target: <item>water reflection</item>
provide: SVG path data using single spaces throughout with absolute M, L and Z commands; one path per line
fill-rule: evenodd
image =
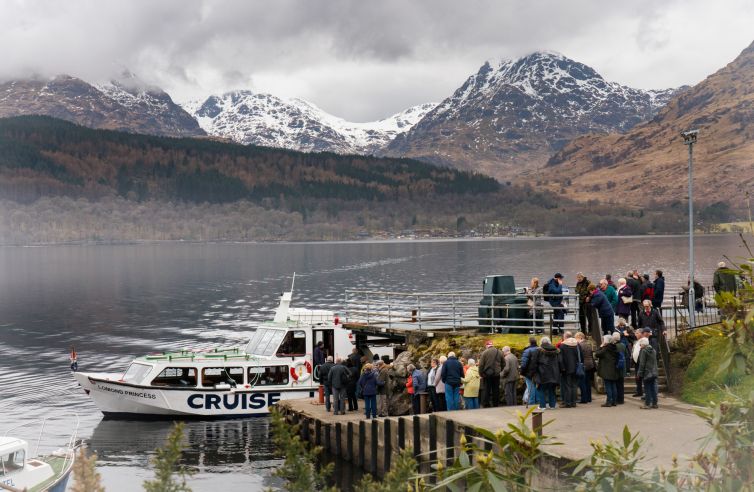
M 608 272 L 617 274 L 636 268 L 647 272 L 659 267 L 666 272 L 668 293 L 676 291 L 687 277 L 687 240 L 683 237 L 646 237 L 638 238 L 529 239 L 521 240 L 291 244 L 151 244 L 112 246 L 73 246 L 26 248 L 0 248 L 0 430 L 27 419 L 77 412 L 81 417 L 81 433 L 102 456 L 104 481 L 109 492 L 139 490 L 142 479 L 149 478 L 148 455 L 163 442 L 170 428 L 170 422 L 108 422 L 72 380 L 68 368 L 68 349 L 73 343 L 78 350 L 80 371 L 122 371 L 133 357 L 152 351 L 183 348 L 194 349 L 244 342 L 254 324 L 269 317 L 279 294 L 289 286 L 292 272 L 297 273 L 294 301 L 297 306 L 340 309 L 345 288 L 369 288 L 402 291 L 480 289 L 483 276 L 495 273 L 513 274 L 520 286 L 534 276 L 546 279 L 559 270 L 571 285 L 578 270 L 595 279 Z M 259 490 L 270 483 L 270 471 L 280 463 L 271 449 L 267 419 L 188 423 L 188 458 L 200 471 L 191 484 L 195 491 L 239 488 Z M 723 254 L 735 259 L 747 254 L 735 236 L 702 236 L 697 241 L 697 270 L 702 282 L 707 284 Z

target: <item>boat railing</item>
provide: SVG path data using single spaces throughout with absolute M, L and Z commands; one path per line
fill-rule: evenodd
M 542 330 L 546 327 L 559 327 L 578 324 L 579 302 L 577 294 L 526 294 L 523 289 L 516 289 L 516 293 L 500 294 L 485 294 L 477 290 L 426 292 L 406 292 L 348 289 L 346 293 L 344 322 L 353 325 L 365 325 L 376 328 L 408 330 L 444 330 L 487 329 L 491 331 L 506 331 L 525 328 Z
M 45 430 L 48 420 L 57 419 L 56 417 L 46 417 L 44 418 L 31 420 L 17 425 L 6 430 L 2 437 L 8 437 L 20 429 L 37 425 L 41 426 L 39 432 L 34 450 L 27 458 L 35 458 L 39 456 L 39 449 L 45 434 Z M 75 425 L 73 431 L 68 438 L 65 449 L 64 465 L 63 470 L 68 465 L 68 461 L 74 457 L 72 455 L 75 450 L 77 443 L 78 432 L 80 421 L 78 414 L 74 413 L 75 421 Z

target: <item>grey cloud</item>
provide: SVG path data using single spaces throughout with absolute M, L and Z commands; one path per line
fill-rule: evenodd
M 721 66 L 752 41 L 745 26 L 754 22 L 754 10 L 743 0 L 712 6 L 702 0 L 659 2 L 646 0 L 618 3 L 593 0 L 550 1 L 436 0 L 280 0 L 272 1 L 151 0 L 107 1 L 91 0 L 0 2 L 0 46 L 3 52 L 1 78 L 68 73 L 90 80 L 103 80 L 127 67 L 147 82 L 161 86 L 182 100 L 238 88 L 245 88 L 307 98 L 339 116 L 359 120 L 383 117 L 408 105 L 445 98 L 487 59 L 511 58 L 539 49 L 552 49 L 589 64 L 612 80 L 647 88 L 695 82 Z M 707 58 L 686 64 L 677 54 L 688 43 L 703 45 Z M 695 18 L 691 10 L 699 8 L 704 18 Z

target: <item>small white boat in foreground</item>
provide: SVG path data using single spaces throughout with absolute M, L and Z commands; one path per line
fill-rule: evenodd
M 171 416 L 208 418 L 223 417 L 237 417 L 268 414 L 272 405 L 281 400 L 314 397 L 319 385 L 312 358 L 315 345 L 322 340 L 326 355 L 345 358 L 352 350 L 351 332 L 340 325 L 334 311 L 295 309 L 290 308 L 292 291 L 283 293 L 273 321 L 260 324 L 245 348 L 216 349 L 208 351 L 182 351 L 149 355 L 135 359 L 124 373 L 106 373 L 74 372 L 75 379 L 105 415 L 128 418 Z
M 0 437 L 0 491 L 6 490 L 13 492 L 25 491 L 30 492 L 64 492 L 75 460 L 76 435 L 78 424 L 65 447 L 57 450 L 48 455 L 37 455 L 44 428 L 44 422 L 42 420 L 40 434 L 33 455 L 29 449 L 29 443 L 25 440 L 7 435 L 20 427 L 32 425 L 28 423 L 9 430 L 4 436 Z

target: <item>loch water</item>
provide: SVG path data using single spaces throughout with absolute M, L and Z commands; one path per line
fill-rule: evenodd
M 49 445 L 63 445 L 77 414 L 80 420 L 79 434 L 99 456 L 99 469 L 108 492 L 140 491 L 142 481 L 152 476 L 147 464 L 155 448 L 162 445 L 170 429 L 170 422 L 106 420 L 71 378 L 68 360 L 69 346 L 76 345 L 80 371 L 118 371 L 125 368 L 133 357 L 150 352 L 181 348 L 196 349 L 244 342 L 257 322 L 270 318 L 280 292 L 289 288 L 292 272 L 296 272 L 294 306 L 340 310 L 346 288 L 366 288 L 407 292 L 481 288 L 482 277 L 491 274 L 513 274 L 521 287 L 534 275 L 546 280 L 561 271 L 572 286 L 577 270 L 594 279 L 635 268 L 649 272 L 658 268 L 665 271 L 669 292 L 675 292 L 687 278 L 688 239 L 684 237 L 642 237 L 574 238 L 316 243 L 210 244 L 174 243 L 0 248 L 0 433 L 17 424 L 50 416 L 46 432 Z M 190 484 L 194 491 L 259 490 L 276 485 L 271 473 L 282 463 L 271 442 L 268 418 L 249 419 L 187 422 L 185 462 L 197 471 Z M 748 255 L 737 235 L 701 236 L 696 241 L 697 274 L 703 284 L 709 284 L 716 265 L 726 255 L 736 261 Z M 19 435 L 36 441 L 36 432 L 30 428 Z

